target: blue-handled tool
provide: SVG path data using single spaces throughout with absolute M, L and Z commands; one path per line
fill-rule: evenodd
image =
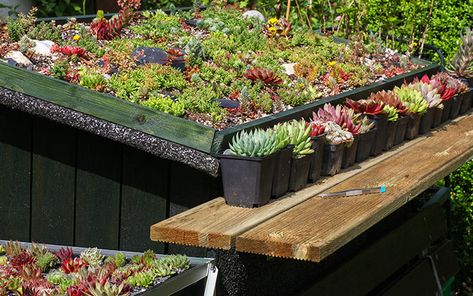
M 318 195 L 318 196 L 323 197 L 336 197 L 353 196 L 366 194 L 377 193 L 385 193 L 386 191 L 386 186 L 382 186 L 378 187 L 361 189 L 352 189 L 338 192 L 328 193 L 323 193 Z

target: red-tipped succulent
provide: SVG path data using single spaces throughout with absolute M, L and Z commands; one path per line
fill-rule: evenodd
M 309 125 L 310 125 L 311 129 L 310 134 L 311 137 L 316 137 L 321 135 L 324 134 L 325 130 L 325 126 L 323 124 L 315 122 L 311 122 L 306 124 Z
M 377 102 L 383 103 L 386 105 L 392 106 L 392 107 L 396 108 L 398 113 L 402 115 L 403 115 L 407 114 L 408 110 L 408 109 L 396 96 L 392 91 L 387 91 L 389 92 L 382 90 L 384 91 L 381 91 L 376 93 L 372 93 L 369 98 L 369 99 L 374 101 Z
M 253 81 L 257 81 L 259 80 L 268 85 L 278 85 L 283 83 L 283 80 L 279 77 L 273 71 L 266 69 L 255 68 L 257 67 L 247 71 L 243 76 Z
M 78 272 L 82 268 L 87 266 L 87 264 L 83 259 L 79 258 L 70 258 L 63 261 L 62 260 L 61 266 L 61 270 L 66 274 Z
M 68 247 L 62 247 L 56 254 L 56 255 L 60 260 L 61 262 L 67 260 L 67 259 L 71 259 L 73 256 L 73 252 L 72 248 Z
M 54 53 L 59 52 L 65 55 L 70 56 L 77 55 L 75 56 L 84 57 L 86 54 L 86 50 L 80 47 L 72 46 L 59 46 L 56 44 L 54 44 L 51 48 L 51 52 Z
M 371 99 L 364 100 L 360 100 L 356 101 L 348 99 L 345 104 L 345 105 L 351 109 L 353 109 L 355 113 L 357 113 L 369 115 L 377 115 L 382 113 L 383 111 L 384 103 L 380 101 L 375 101 Z
M 111 40 L 119 36 L 121 32 L 123 25 L 123 19 L 122 15 L 115 16 L 108 20 L 103 16 L 103 11 L 99 11 L 95 20 L 92 22 L 90 27 L 94 36 L 99 40 Z
M 345 106 L 339 105 L 334 106 L 328 103 L 329 104 L 325 104 L 323 108 L 318 109 L 317 113 L 314 112 L 312 121 L 315 123 L 321 123 L 333 122 L 335 123 L 344 129 L 350 132 L 355 135 L 360 134 L 361 124 L 354 123 L 349 113 L 349 109 Z

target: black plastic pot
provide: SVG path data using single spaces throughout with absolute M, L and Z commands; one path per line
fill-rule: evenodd
M 344 157 L 345 144 L 334 145 L 330 144 L 325 144 L 324 148 L 324 152 L 322 170 L 322 175 L 327 176 L 332 176 L 340 172 L 342 163 L 343 155 Z
M 376 131 L 375 142 L 371 149 L 371 150 L 370 154 L 374 156 L 381 154 L 383 150 L 385 147 L 386 142 L 386 138 L 388 119 L 386 114 L 379 114 L 379 115 L 371 117 L 369 117 L 375 121 L 376 129 Z
M 270 200 L 275 164 L 277 157 L 277 153 L 264 158 L 257 158 L 228 155 L 221 155 L 220 158 L 222 173 L 224 196 L 227 204 L 234 206 L 247 207 L 256 207 L 264 205 Z
M 447 121 L 449 119 L 451 110 L 452 109 L 453 99 L 452 97 L 452 99 L 444 101 L 443 102 L 443 110 L 441 119 L 441 123 L 443 123 Z
M 351 166 L 355 163 L 359 140 L 359 135 L 354 135 L 354 140 L 351 146 L 347 147 L 345 147 L 345 150 L 342 161 L 342 166 L 341 166 L 343 169 L 347 168 Z
M 432 128 L 437 128 L 440 124 L 441 126 L 443 114 L 443 105 L 442 103 L 442 108 L 437 107 L 434 111 L 434 118 L 432 124 Z
M 432 127 L 434 119 L 435 111 L 436 108 L 428 108 L 426 114 L 425 112 L 421 118 L 419 128 L 419 134 L 424 134 L 430 131 Z
M 409 114 L 409 119 L 406 130 L 405 139 L 407 140 L 411 140 L 417 137 L 419 133 L 420 124 L 422 115 L 416 114 L 411 114 L 410 116 Z
M 301 158 L 292 158 L 291 169 L 290 179 L 289 184 L 289 191 L 297 191 L 301 189 L 306 185 L 308 181 L 308 177 L 311 164 L 313 161 L 313 154 L 305 156 Z
M 387 151 L 391 149 L 394 145 L 395 138 L 397 129 L 398 122 L 396 121 L 388 121 L 387 127 L 386 140 L 384 150 Z
M 403 142 L 405 138 L 407 128 L 410 118 L 409 116 L 405 116 L 403 117 L 399 117 L 399 119 L 397 121 L 396 133 L 394 141 L 394 145 L 397 145 Z
M 319 135 L 321 136 L 313 137 L 312 140 L 314 153 L 313 157 L 313 161 L 311 164 L 309 172 L 309 176 L 308 181 L 310 182 L 314 182 L 318 180 L 320 178 L 321 174 L 323 158 L 325 141 L 325 135 Z
M 274 173 L 272 185 L 272 191 L 271 196 L 275 198 L 279 197 L 283 195 L 288 191 L 291 168 L 292 157 L 294 145 L 291 145 L 286 148 L 281 150 L 276 157 Z
M 464 98 L 460 109 L 460 114 L 462 115 L 466 113 L 472 108 L 473 100 L 473 88 L 471 88 L 464 94 Z
M 376 139 L 377 132 L 376 128 L 364 133 L 359 135 L 359 139 L 358 144 L 356 156 L 356 162 L 361 162 L 369 158 L 373 146 L 376 144 L 377 138 Z M 385 145 L 386 138 L 384 138 L 383 145 Z M 386 129 L 385 133 L 384 137 L 386 137 Z M 387 121 L 386 123 L 386 127 L 387 129 Z
M 452 98 L 452 101 L 453 99 L 452 106 L 450 112 L 449 118 L 452 119 L 453 119 L 459 116 L 461 106 L 464 98 L 464 94 L 459 94 Z

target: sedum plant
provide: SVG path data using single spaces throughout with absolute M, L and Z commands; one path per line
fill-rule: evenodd
M 274 153 L 278 150 L 278 142 L 277 137 L 275 133 L 270 131 L 266 131 L 258 128 L 249 132 L 242 131 L 233 137 L 232 141 L 229 145 L 231 154 L 240 156 L 255 157 L 265 157 L 270 155 Z
M 293 155 L 297 158 L 301 158 L 306 155 L 314 153 L 314 149 L 311 149 L 312 143 L 310 138 L 310 134 L 312 130 L 310 126 L 306 124 L 305 120 L 302 119 L 298 121 L 297 120 L 293 120 L 287 123 L 287 127 L 289 134 L 290 140 L 290 144 L 294 145 Z
M 458 51 L 451 61 L 448 73 L 456 77 L 473 78 L 473 31 L 468 28 L 465 35 L 461 36 L 462 43 L 458 50 Z
M 429 106 L 426 100 L 424 100 L 420 91 L 416 89 L 409 85 L 404 85 L 400 87 L 395 87 L 393 91 L 399 99 L 401 101 L 405 104 L 410 114 L 422 114 L 426 112 Z

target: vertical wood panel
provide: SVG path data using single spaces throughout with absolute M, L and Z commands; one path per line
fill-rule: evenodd
M 31 240 L 39 242 L 69 245 L 73 245 L 74 221 L 75 155 L 76 130 L 44 119 L 35 118 L 33 130 L 33 155 L 32 210 L 32 229 Z
M 171 164 L 170 177 L 170 188 L 169 192 L 170 200 L 170 205 L 169 216 L 173 216 L 217 197 L 222 196 L 223 190 L 221 186 L 222 183 L 221 178 L 216 178 L 212 177 L 207 174 L 180 163 L 172 162 Z M 190 247 L 181 245 L 169 244 L 169 253 L 185 253 L 192 256 L 207 256 L 206 249 Z M 155 223 L 159 221 L 156 219 Z
M 11 240 L 29 241 L 30 237 L 30 201 L 31 197 L 30 193 L 31 177 L 31 119 L 26 115 L 8 108 L 0 106 L 0 239 Z
M 154 156 L 124 145 L 123 163 L 121 221 L 120 236 L 120 249 L 132 251 L 143 251 L 147 249 L 152 249 L 163 253 L 164 249 L 164 244 L 159 244 L 150 240 L 150 226 L 156 222 L 166 218 L 169 175 L 169 161 L 158 158 Z
M 75 245 L 82 246 L 95 246 L 101 248 L 114 249 L 118 249 L 119 245 L 120 191 L 121 165 L 122 145 L 103 138 L 83 132 L 78 132 L 77 149 L 77 170 L 76 193 L 76 212 Z

